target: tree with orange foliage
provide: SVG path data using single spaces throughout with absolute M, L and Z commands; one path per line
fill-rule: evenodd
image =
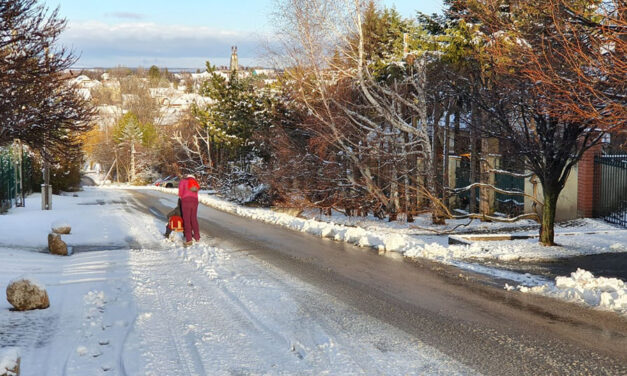
M 601 1 L 595 0 L 458 0 L 457 7 L 465 11 L 462 16 L 481 21 L 485 49 L 483 58 L 490 70 L 489 83 L 486 88 L 475 100 L 493 120 L 491 126 L 485 129 L 486 134 L 507 139 L 515 145 L 530 170 L 537 175 L 543 187 L 544 199 L 540 240 L 544 245 L 554 245 L 554 225 L 557 200 L 572 168 L 587 149 L 599 142 L 604 133 L 624 129 L 627 121 L 625 80 L 626 76 L 626 47 L 625 2 L 621 0 Z

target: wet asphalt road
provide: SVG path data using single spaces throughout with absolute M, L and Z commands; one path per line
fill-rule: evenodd
M 611 313 L 592 310 L 542 297 L 493 288 L 482 282 L 483 277 L 453 268 L 427 262 L 409 262 L 380 256 L 366 249 L 285 229 L 199 205 L 199 220 L 201 231 L 217 246 L 236 252 L 244 252 L 253 258 L 275 265 L 304 281 L 313 284 L 367 314 L 397 327 L 483 374 L 494 375 L 627 375 L 627 320 Z M 173 201 L 174 196 L 154 191 L 131 191 L 138 209 L 162 218 L 171 208 L 160 202 L 159 197 Z
M 522 273 L 529 273 L 544 276 L 551 279 L 557 276 L 563 276 L 568 275 L 580 268 L 584 269 L 591 272 L 597 277 L 617 278 L 623 280 L 627 280 L 627 253 L 606 253 L 601 254 L 571 257 L 549 262 L 527 262 L 509 263 L 505 262 L 497 263 L 492 263 L 492 265 L 502 268 Z

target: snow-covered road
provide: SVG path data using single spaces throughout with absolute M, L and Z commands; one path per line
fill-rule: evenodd
M 234 254 L 210 247 L 198 245 L 186 250 L 172 251 L 146 250 L 131 253 L 132 276 L 139 318 L 127 344 L 124 359 L 135 353 L 141 353 L 142 361 L 134 364 L 139 368 L 125 367 L 128 374 L 207 375 L 254 374 L 316 375 L 323 374 L 467 374 L 471 371 L 432 348 L 389 325 L 364 315 L 313 287 L 303 283 L 268 265 L 261 265 L 242 254 Z
M 50 309 L 23 313 L 10 311 L 8 302 L 0 300 L 0 347 L 19 347 L 22 353 L 22 375 L 295 375 L 532 374 L 621 374 L 627 372 L 626 323 L 617 317 L 531 296 L 518 297 L 506 291 L 466 284 L 467 275 L 452 281 L 426 268 L 382 257 L 366 250 L 201 207 L 199 211 L 203 240 L 189 248 L 183 248 L 181 240 L 163 240 L 163 215 L 174 203 L 174 197 L 162 193 L 89 189 L 75 197 L 56 197 L 53 212 L 39 212 L 36 195 L 25 209 L 14 209 L 0 220 L 0 290 L 12 279 L 27 273 L 47 286 L 51 302 Z M 78 252 L 67 258 L 42 253 L 50 223 L 60 219 L 72 224 L 74 233 L 65 238 Z
M 0 287 L 4 288 L 10 279 L 26 273 L 46 285 L 51 298 L 51 309 L 26 313 L 9 311 L 7 301 L 0 302 L 0 347 L 19 347 L 22 354 L 22 375 L 224 375 L 415 374 L 474 374 L 472 370 L 395 327 L 366 315 L 320 290 L 270 265 L 248 257 L 246 253 L 224 250 L 203 242 L 186 249 L 181 247 L 181 241 L 161 240 L 162 222 L 153 217 L 130 208 L 128 194 L 108 191 L 95 193 L 87 191 L 74 199 L 60 197 L 57 212 L 70 218 L 81 210 L 85 223 L 97 219 L 90 234 L 75 234 L 68 237 L 77 249 L 81 246 L 71 240 L 73 235 L 88 243 L 103 244 L 93 240 L 105 234 L 116 249 L 123 240 L 137 248 L 79 252 L 70 257 L 64 258 L 34 251 L 40 246 L 38 236 L 30 236 L 30 250 L 0 247 Z M 38 228 L 37 212 L 31 208 L 32 217 L 31 228 Z M 115 216 L 115 222 L 96 226 L 99 215 L 109 221 Z M 2 239 L 16 245 L 15 235 L 4 233 Z M 112 226 L 120 230 L 119 234 L 110 234 L 106 229 Z M 91 205 L 96 198 L 105 205 Z M 77 224 L 74 231 L 86 228 Z

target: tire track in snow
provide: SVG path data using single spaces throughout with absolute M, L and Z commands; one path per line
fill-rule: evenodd
M 298 370 L 291 373 L 309 374 L 334 373 L 333 369 L 344 370 L 338 373 L 365 374 L 414 374 L 413 369 L 420 369 L 427 373 L 441 373 L 445 368 L 448 374 L 464 374 L 464 367 L 448 359 L 436 350 L 428 347 L 396 329 L 387 326 L 346 306 L 331 296 L 302 284 L 298 279 L 283 273 L 264 262 L 253 261 L 244 254 L 227 252 L 234 257 L 241 257 L 234 264 L 238 269 L 245 270 L 246 274 L 238 274 L 229 269 L 222 272 L 216 260 L 211 259 L 211 263 L 203 263 L 208 257 L 195 253 L 193 248 L 182 251 L 183 257 L 198 268 L 203 269 L 218 292 L 226 295 L 226 303 L 233 303 L 239 314 L 245 313 L 244 319 L 229 315 L 243 325 L 262 323 L 257 329 L 269 328 L 269 335 L 287 344 L 287 352 Z M 255 285 L 263 285 L 263 289 L 279 291 L 286 300 L 284 306 L 292 308 L 282 313 L 277 301 L 267 307 L 262 298 L 255 299 Z M 405 359 L 415 357 L 418 366 L 407 367 Z M 389 363 L 390 354 L 399 358 L 400 366 Z M 209 287 L 203 285 L 203 291 L 210 295 Z M 446 361 L 447 367 L 441 367 L 440 361 Z M 220 306 L 225 308 L 225 300 L 220 300 Z M 357 321 L 353 328 L 348 322 Z M 272 330 L 272 326 L 279 327 L 279 331 Z M 360 329 L 369 334 L 360 335 Z M 369 326 L 375 327 L 371 333 Z M 286 347 L 282 345 L 282 349 L 284 354 Z M 219 277 L 227 274 L 227 278 Z
M 372 361 L 365 347 L 358 345 L 353 345 L 354 341 L 344 334 L 336 327 L 330 324 L 330 320 L 326 318 L 319 312 L 315 312 L 309 307 L 313 304 L 317 304 L 318 299 L 297 290 L 283 278 L 279 278 L 274 269 L 270 264 L 264 262 L 260 265 L 255 265 L 251 263 L 250 267 L 255 269 L 256 280 L 261 280 L 262 276 L 266 284 L 272 285 L 277 290 L 289 291 L 293 300 L 298 301 L 297 307 L 299 311 L 298 317 L 306 317 L 307 320 L 301 320 L 300 336 L 293 335 L 289 338 L 285 335 L 270 329 L 247 308 L 241 299 L 236 297 L 234 292 L 230 291 L 226 283 L 219 283 L 221 288 L 247 315 L 252 321 L 259 323 L 269 333 L 280 339 L 286 344 L 286 348 L 301 360 L 306 360 L 310 354 L 308 347 L 320 345 L 315 338 L 321 336 L 339 346 L 345 348 L 348 355 L 361 370 L 367 374 L 382 374 L 381 370 L 376 367 L 369 366 Z M 303 343 L 303 337 L 310 336 L 312 344 L 308 345 Z M 234 277 L 237 279 L 248 279 L 241 274 Z M 326 356 L 327 363 L 331 363 L 331 358 Z M 273 283 L 267 283 L 268 279 Z M 329 355 L 323 353 L 318 355 Z
M 291 351 L 301 360 L 307 359 L 311 351 L 307 348 L 321 345 L 316 337 L 323 337 L 337 346 L 342 347 L 352 361 L 366 374 L 383 374 L 382 370 L 375 366 L 371 366 L 372 360 L 366 347 L 358 344 L 347 335 L 342 334 L 337 325 L 332 325 L 333 320 L 321 314 L 321 310 L 315 311 L 311 308 L 313 304 L 317 307 L 319 299 L 296 289 L 285 280 L 286 276 L 280 277 L 276 274 L 276 270 L 269 264 L 264 262 L 260 265 L 251 264 L 250 268 L 255 268 L 256 279 L 269 281 L 273 283 L 266 283 L 274 286 L 278 290 L 289 291 L 291 299 L 296 302 L 299 313 L 298 317 L 306 317 L 306 320 L 301 320 L 300 335 L 290 338 L 278 332 L 275 333 L 285 341 Z M 241 299 L 236 298 L 229 290 L 223 282 L 221 287 L 236 299 L 251 317 L 257 321 L 264 324 L 252 314 L 250 309 L 246 308 Z M 304 336 L 309 336 L 311 344 L 303 344 Z M 326 355 L 327 363 L 331 363 L 332 359 L 324 353 L 314 355 Z M 239 274 L 238 278 L 247 278 Z
M 201 376 L 206 374 L 196 348 L 190 342 L 185 340 L 185 335 L 181 338 L 178 333 L 183 328 L 180 328 L 182 322 L 180 317 L 164 299 L 161 291 L 162 289 L 157 283 L 154 286 L 159 303 L 159 306 L 166 312 L 167 316 L 174 319 L 174 326 L 179 326 L 179 328 L 173 329 L 172 321 L 167 320 L 167 327 L 170 338 L 174 344 L 177 354 L 177 356 L 182 366 L 187 370 L 186 375 L 197 375 Z
M 143 250 L 134 252 L 134 259 L 131 264 L 137 286 L 135 287 L 139 307 L 144 313 L 140 315 L 136 328 L 142 335 L 142 351 L 151 355 L 153 359 L 144 364 L 148 369 L 143 371 L 147 374 L 160 374 L 192 376 L 206 374 L 200 361 L 200 357 L 191 353 L 198 351 L 189 348 L 189 344 L 181 335 L 181 319 L 179 315 L 166 301 L 164 297 L 164 288 L 159 284 L 164 281 L 155 277 L 168 275 L 162 268 L 171 268 L 178 269 L 175 263 L 154 260 L 163 258 L 166 254 L 162 251 Z M 171 367 L 172 363 L 178 365 L 178 369 Z M 155 360 L 161 363 L 154 364 Z

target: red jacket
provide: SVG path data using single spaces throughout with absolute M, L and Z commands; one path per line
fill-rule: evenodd
M 179 181 L 179 191 L 178 195 L 182 200 L 186 198 L 193 198 L 198 199 L 198 193 L 199 192 L 190 190 L 191 184 L 194 185 L 192 184 L 198 185 L 198 184 L 194 178 L 187 177 Z

